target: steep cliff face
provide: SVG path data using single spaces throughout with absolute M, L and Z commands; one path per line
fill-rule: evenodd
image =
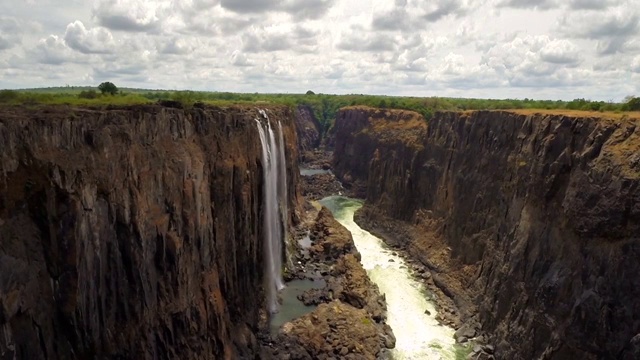
M 301 105 L 296 108 L 295 115 L 299 149 L 300 154 L 315 149 L 320 145 L 321 137 L 321 125 L 315 117 L 311 108 L 308 106 Z
M 127 358 L 144 359 L 185 358 L 192 359 L 232 359 L 253 356 L 259 347 L 254 336 L 264 304 L 263 273 L 262 170 L 260 141 L 254 118 L 260 118 L 258 110 L 249 107 L 174 109 L 151 105 L 106 110 L 76 109 L 57 107 L 0 109 L 0 307 L 0 352 L 2 358 L 49 359 Z M 293 116 L 288 109 L 272 107 L 267 110 L 274 128 L 279 119 L 284 127 L 290 210 L 297 206 L 297 149 Z
M 426 130 L 426 124 L 423 118 L 418 114 L 410 111 L 394 110 L 378 110 L 365 107 L 349 107 L 337 113 L 333 133 L 334 152 L 333 167 L 338 177 L 345 187 L 352 188 L 353 192 L 360 197 L 365 197 L 370 163 L 372 159 L 384 156 L 380 151 L 400 151 L 399 156 L 411 156 L 422 147 L 421 131 Z
M 453 284 L 448 290 L 454 299 L 470 298 L 477 307 L 480 322 L 496 344 L 497 357 L 510 359 L 637 358 L 640 329 L 640 262 L 640 126 L 640 121 L 632 119 L 612 120 L 600 118 L 502 112 L 438 113 L 427 127 L 405 128 L 404 135 L 413 133 L 417 140 L 389 142 L 387 133 L 375 131 L 374 110 L 345 110 L 337 119 L 336 143 L 352 141 L 349 147 L 335 147 L 336 172 L 344 176 L 352 165 L 341 166 L 341 161 L 360 162 L 350 174 L 366 184 L 367 208 L 364 212 L 370 219 L 388 217 L 407 221 L 417 228 L 406 241 L 438 277 Z M 398 126 L 395 116 L 385 118 Z

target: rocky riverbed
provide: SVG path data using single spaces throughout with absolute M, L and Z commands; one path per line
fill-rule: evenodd
M 289 280 L 323 281 L 326 285 L 319 289 L 310 289 L 299 296 L 299 300 L 308 306 L 318 306 L 309 313 L 285 323 L 274 333 L 263 336 L 263 357 L 269 359 L 383 359 L 387 357 L 387 349 L 395 347 L 395 338 L 391 329 L 386 323 L 386 303 L 378 288 L 368 277 L 360 262 L 360 255 L 355 246 L 350 232 L 334 219 L 330 211 L 326 208 L 314 209 L 311 213 L 317 214 L 313 222 L 308 224 L 310 247 L 300 246 L 294 261 L 295 265 L 293 271 L 287 275 Z

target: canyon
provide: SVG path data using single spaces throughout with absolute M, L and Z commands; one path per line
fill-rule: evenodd
M 638 286 L 640 243 L 640 125 L 639 119 L 518 111 L 439 112 L 427 123 L 419 114 L 408 111 L 352 107 L 339 111 L 332 133 L 334 148 L 333 169 L 346 187 L 366 199 L 365 207 L 355 216 L 361 225 L 384 238 L 390 244 L 404 249 L 429 269 L 431 288 L 456 309 L 452 323 L 480 331 L 494 344 L 496 358 L 515 359 L 635 359 L 640 357 L 640 290 Z
M 640 359 L 640 265 L 640 120 L 627 117 L 521 111 L 438 112 L 428 122 L 417 112 L 355 106 L 341 109 L 327 135 L 309 106 L 247 105 L 222 106 L 165 104 L 93 108 L 62 106 L 8 106 L 0 108 L 0 358 L 5 359 L 175 359 L 384 359 L 395 345 L 413 342 L 395 335 L 386 319 L 395 277 L 414 272 L 406 283 L 420 294 L 419 281 L 434 302 L 419 299 L 420 319 L 440 328 L 452 358 L 455 346 L 448 325 L 461 343 L 473 338 L 489 352 L 474 351 L 473 359 Z M 316 307 L 269 334 L 269 322 L 282 303 L 281 276 L 288 280 L 319 280 L 325 287 L 308 289 L 298 299 Z M 324 206 L 337 207 L 342 200 L 349 204 L 350 216 L 335 216 Z M 418 353 L 439 356 L 433 344 L 425 343 Z M 377 247 L 360 251 L 356 245 L 364 239 Z M 367 200 L 363 204 L 354 200 L 325 197 L 339 194 Z M 304 236 L 309 243 L 304 250 L 298 241 Z M 384 276 L 384 287 L 371 280 Z M 393 315 L 404 306 L 392 303 Z

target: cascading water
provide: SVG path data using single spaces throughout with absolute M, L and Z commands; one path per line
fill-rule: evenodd
M 286 169 L 282 131 L 282 127 L 279 122 L 279 143 L 277 142 L 267 114 L 264 110 L 258 111 L 266 121 L 264 123 L 256 119 L 260 139 L 262 147 L 263 181 L 263 210 L 264 234 L 265 286 L 267 294 L 267 303 L 269 312 L 274 313 L 278 311 L 278 302 L 277 295 L 278 291 L 284 288 L 284 282 L 282 278 L 282 247 L 287 225 L 287 204 Z

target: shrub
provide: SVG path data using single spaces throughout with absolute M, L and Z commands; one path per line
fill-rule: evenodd
M 98 97 L 98 93 L 94 90 L 84 90 L 79 93 L 78 98 L 85 99 L 94 99 Z
M 19 97 L 19 93 L 17 91 L 9 90 L 0 90 L 0 102 L 10 102 L 15 100 Z

